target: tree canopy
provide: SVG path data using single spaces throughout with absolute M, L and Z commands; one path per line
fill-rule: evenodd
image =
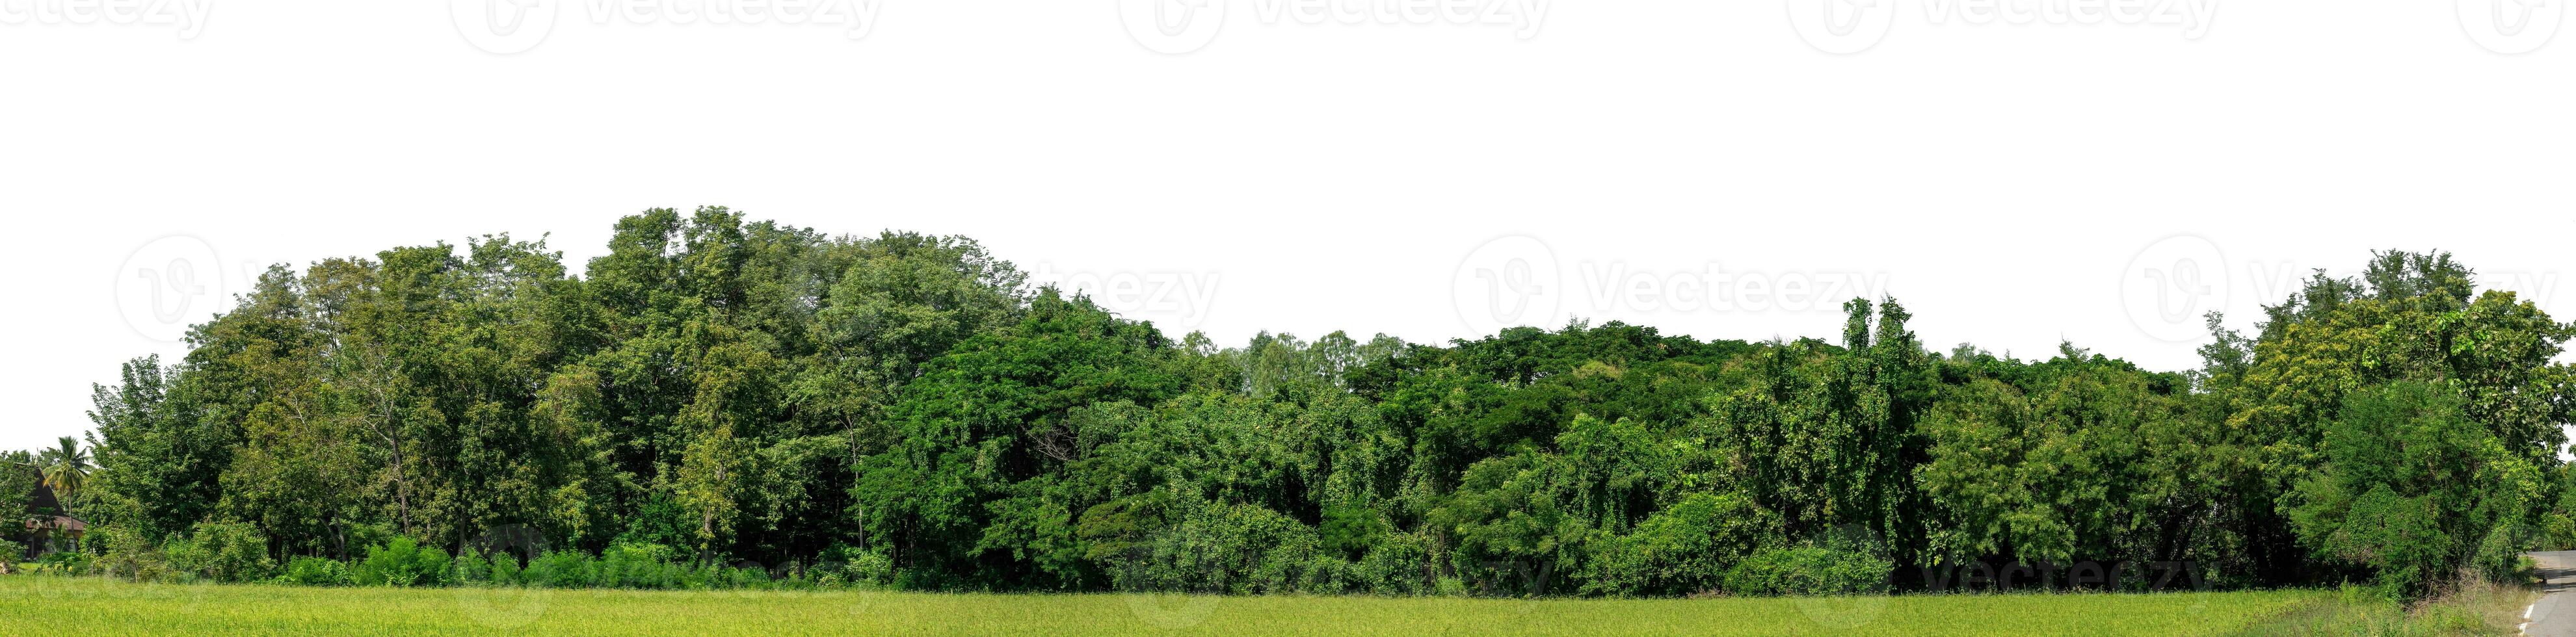
M 92 441 L 24 459 L 94 526 L 159 543 L 219 533 L 227 550 L 348 560 L 388 538 L 458 554 L 481 552 L 496 529 L 525 529 L 550 550 L 786 565 L 867 559 L 890 585 L 943 590 L 1102 590 L 1137 587 L 1202 591 L 1657 595 L 1847 590 L 1863 584 L 1926 588 L 1965 565 L 2188 562 L 2195 576 L 2234 586 L 2364 579 L 2418 594 L 2465 567 L 2510 568 L 2497 555 L 2576 542 L 2562 432 L 2576 406 L 2576 373 L 2552 360 L 2576 331 L 2508 292 L 2475 291 L 2473 272 L 2442 253 L 2375 252 L 2359 278 L 2314 277 L 2243 336 L 2214 315 L 2201 369 L 2159 373 L 2069 345 L 2047 360 L 2002 359 L 1969 345 L 1938 353 L 1917 339 L 1896 299 L 1852 299 L 1836 340 L 1704 341 L 1619 322 L 1528 328 L 1434 345 L 1377 336 L 1263 334 L 1236 348 L 1167 333 L 1027 278 L 971 239 L 899 232 L 837 237 L 712 208 L 650 211 L 618 221 L 609 251 L 576 275 L 544 242 L 489 236 L 268 270 L 233 309 L 190 331 L 184 360 L 137 359 L 94 394 Z

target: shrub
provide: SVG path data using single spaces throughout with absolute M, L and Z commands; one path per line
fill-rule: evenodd
M 2523 553 L 2536 547 L 2542 540 L 2540 530 L 2520 525 L 2506 524 L 2493 529 L 2480 543 L 2471 565 L 2476 574 L 2497 582 L 2520 583 L 2533 577 L 2537 567 Z
M 599 574 L 596 586 L 656 589 L 673 587 L 683 569 L 675 563 L 675 550 L 666 545 L 620 543 L 611 546 L 601 554 L 597 567 Z
M 1822 544 L 1811 543 L 1789 548 L 1775 548 L 1757 552 L 1732 568 L 1724 576 L 1725 590 L 1742 595 L 1841 595 L 1879 593 L 1886 589 L 1893 564 L 1867 543 L 1830 542 Z
M 518 557 L 505 552 L 494 552 L 489 557 L 483 581 L 493 585 L 524 585 L 522 565 Z
M 35 568 L 35 572 L 59 575 L 82 575 L 90 573 L 96 559 L 84 553 L 66 551 L 48 554 L 42 558 Z
M 192 537 L 173 539 L 165 549 L 172 571 L 223 582 L 242 582 L 268 579 L 274 574 L 275 564 L 268 554 L 268 539 L 253 526 L 242 523 L 203 522 L 198 524 Z
M 285 583 L 316 586 L 332 586 L 351 584 L 349 569 L 340 561 L 319 557 L 297 557 L 290 560 L 276 580 Z
M 1462 579 L 1454 577 L 1442 577 L 1437 580 L 1434 591 L 1436 595 L 1447 597 L 1459 597 L 1466 596 L 1469 592 L 1466 585 Z
M 447 582 L 456 585 L 481 585 L 489 583 L 489 564 L 483 556 L 468 549 L 451 557 Z
M 531 560 L 525 570 L 519 574 L 519 579 L 524 585 L 554 588 L 585 588 L 597 585 L 594 572 L 593 557 L 576 551 L 552 551 Z
M 874 586 L 888 585 L 892 583 L 894 572 L 892 560 L 881 551 L 868 551 L 855 554 L 844 567 L 843 572 L 851 583 Z
M 442 550 L 435 547 L 422 547 L 413 538 L 397 536 L 387 543 L 371 547 L 365 559 L 352 570 L 352 582 L 361 585 L 385 585 L 401 587 L 443 585 L 450 570 L 450 557 Z
M 1355 587 L 1372 593 L 1386 595 L 1428 594 L 1434 586 L 1431 579 L 1436 567 L 1432 555 L 1436 554 L 1437 539 L 1426 533 L 1401 533 L 1382 536 L 1353 567 L 1351 576 L 1355 581 Z
M 1749 499 L 1734 494 L 1722 495 L 1694 494 L 1646 519 L 1631 533 L 1601 542 L 1595 559 L 1587 564 L 1589 579 L 1584 588 L 1586 593 L 1618 595 L 1666 595 L 1700 593 L 1721 587 L 1730 567 L 1765 544 L 1773 543 L 1769 529 L 1778 527 L 1778 518 L 1754 505 Z
M 96 562 L 91 566 L 106 575 L 141 582 L 161 582 L 170 575 L 168 560 L 162 550 L 140 534 L 129 529 L 106 527 L 92 529 L 84 540 L 84 545 L 102 551 Z
M 1298 590 L 1310 572 L 1308 560 L 1324 552 L 1313 528 L 1274 511 L 1251 504 L 1215 504 L 1189 497 L 1176 506 L 1182 510 L 1179 523 L 1158 531 L 1103 560 L 1115 583 L 1121 590 L 1210 593 L 1289 592 Z

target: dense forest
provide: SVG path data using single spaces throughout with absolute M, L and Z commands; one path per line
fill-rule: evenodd
M 2562 428 L 2576 408 L 2576 372 L 2552 361 L 2575 331 L 2510 293 L 2475 290 L 2473 271 L 2443 253 L 2374 252 L 2360 277 L 2314 276 L 2243 335 L 2213 315 L 2200 369 L 2154 372 L 2068 344 L 2043 361 L 1919 343 L 1897 299 L 1853 299 L 1826 339 L 1709 342 L 1618 322 L 1526 329 L 1433 345 L 1378 336 L 1265 334 L 1234 347 L 1120 317 L 1081 297 L 1027 284 L 1022 272 L 969 239 L 905 233 L 837 237 L 705 207 L 622 218 L 607 253 L 576 276 L 546 244 L 498 236 L 269 269 L 234 309 L 192 329 L 183 361 L 135 360 L 96 393 L 89 447 L 14 458 L 39 469 L 91 455 L 86 480 L 38 470 L 10 480 L 45 483 L 92 531 L 72 560 L 124 575 L 390 583 L 503 579 L 521 569 L 590 569 L 592 585 L 635 585 L 588 564 L 645 559 L 681 570 L 728 564 L 767 576 L 931 590 L 1271 592 L 1626 596 L 1940 589 L 1957 573 L 2000 564 L 2083 579 L 2074 564 L 2132 573 L 2163 562 L 2212 587 L 2364 583 L 2417 596 L 2461 577 L 2509 575 L 2520 551 L 2576 543 Z M 435 554 L 421 572 L 387 577 L 412 556 Z M 2137 588 L 2148 580 L 2103 578 L 2097 586 Z

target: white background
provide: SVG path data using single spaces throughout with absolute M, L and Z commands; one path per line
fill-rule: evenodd
M 861 39 L 840 26 L 593 22 L 582 2 L 566 3 L 547 37 L 524 53 L 490 54 L 462 36 L 447 2 L 212 1 L 206 23 L 186 39 L 177 25 L 4 23 L 0 35 L 0 201 L 15 239 L 0 265 L 16 275 L 0 373 L 0 447 L 31 447 L 85 429 L 89 392 L 130 356 L 184 353 L 135 301 L 141 274 L 166 269 L 173 234 L 235 292 L 258 267 L 499 232 L 551 238 L 575 266 L 600 253 L 614 219 L 649 207 L 715 205 L 837 233 L 896 228 L 971 235 L 1026 269 L 1213 289 L 1212 299 L 1111 302 L 1176 334 L 1195 327 L 1233 345 L 1260 331 L 1386 333 L 1421 343 L 1486 332 L 1474 270 L 1516 259 L 1561 273 L 1547 315 L 1622 319 L 1706 338 L 1832 337 L 1840 330 L 1834 298 L 1805 307 L 1653 309 L 1594 297 L 1586 272 L 1741 272 L 1763 279 L 1877 277 L 1916 314 L 1917 333 L 1941 350 L 1962 340 L 2029 358 L 2051 355 L 2061 338 L 2160 370 L 2194 367 L 2193 347 L 2137 307 L 2137 279 L 2171 272 L 2176 249 L 2226 283 L 2182 288 L 2244 327 L 2308 268 L 2356 271 L 2372 248 L 2446 249 L 2564 319 L 2576 314 L 2556 280 L 2571 258 L 2576 35 L 2516 56 L 2475 42 L 2451 2 L 2221 2 L 2197 40 L 2178 25 L 1932 23 L 1923 0 L 1898 0 L 1887 36 L 1860 54 L 1827 55 L 1800 38 L 1780 1 L 1552 1 L 1533 38 L 1511 26 L 1266 23 L 1242 0 L 1208 46 L 1172 56 L 1139 45 L 1111 0 L 992 2 L 888 0 Z M 1543 253 L 1478 251 L 1498 236 Z M 82 0 L 0 0 L 12 12 Z M 199 322 L 218 308 L 198 297 L 183 320 Z

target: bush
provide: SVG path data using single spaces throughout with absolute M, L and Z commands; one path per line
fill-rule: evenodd
M 2506 524 L 2493 529 L 2482 541 L 2472 559 L 2471 567 L 2477 574 L 2495 582 L 2520 583 L 2535 577 L 2536 567 L 2523 553 L 2536 547 L 2542 540 L 2540 530 L 2520 525 Z
M 48 554 L 41 559 L 35 568 L 35 572 L 59 575 L 83 575 L 92 572 L 96 558 L 84 553 L 66 551 Z
M 170 575 L 168 559 L 162 550 L 140 534 L 129 529 L 107 527 L 92 529 L 84 540 L 85 547 L 95 548 L 101 552 L 95 563 L 87 565 L 108 576 L 119 577 L 138 582 L 156 582 L 166 580 Z
M 1600 543 L 1596 558 L 1587 565 L 1589 580 L 1584 587 L 1586 593 L 1617 595 L 1679 595 L 1710 591 L 1723 585 L 1729 567 L 1773 540 L 1769 529 L 1778 527 L 1778 518 L 1739 495 L 1702 494 L 1693 494 L 1646 519 L 1633 532 Z
M 317 586 L 338 586 L 352 583 L 348 567 L 340 561 L 317 557 L 296 557 L 289 561 L 277 580 L 284 583 Z
M 836 586 L 847 585 L 867 587 L 878 587 L 891 584 L 894 574 L 891 560 L 880 550 L 864 550 L 836 543 L 818 556 L 818 562 L 811 570 L 819 572 L 814 576 L 817 586 Z
M 597 567 L 599 573 L 595 586 L 654 589 L 675 587 L 686 569 L 675 562 L 675 550 L 666 545 L 620 543 L 611 546 L 601 554 Z
M 529 586 L 555 588 L 584 588 L 596 586 L 592 556 L 575 551 L 555 551 L 546 553 L 530 561 L 526 569 L 519 574 L 519 582 Z
M 1381 536 L 1352 569 L 1355 589 L 1382 595 L 1414 595 L 1430 593 L 1435 586 L 1432 579 L 1436 566 L 1433 556 L 1437 550 L 1437 540 L 1428 533 L 1402 533 Z
M 494 585 L 519 585 L 524 584 L 522 564 L 517 556 L 504 552 L 495 552 L 489 556 L 486 566 L 486 575 L 481 579 L 485 582 Z
M 164 548 L 172 571 L 222 582 L 240 582 L 264 580 L 274 576 L 275 564 L 268 554 L 268 539 L 250 524 L 203 522 L 198 524 L 192 537 L 176 538 Z
M 352 582 L 361 585 L 385 585 L 401 587 L 444 585 L 450 570 L 450 557 L 442 550 L 435 547 L 422 547 L 413 538 L 397 536 L 387 543 L 371 547 L 365 559 L 352 570 Z
M 884 586 L 892 583 L 894 572 L 892 560 L 881 551 L 866 551 L 853 556 L 843 570 L 850 583 L 874 586 Z
M 21 544 L 4 539 L 0 539 L 0 574 L 11 574 L 16 572 L 17 562 L 25 553 L 26 549 Z
M 1841 595 L 1878 593 L 1885 591 L 1894 566 L 1891 561 L 1879 555 L 1876 547 L 1865 543 L 1830 542 L 1822 544 L 1812 543 L 1790 548 L 1776 548 L 1757 552 L 1728 571 L 1724 577 L 1726 591 L 1742 595 Z
M 1267 508 L 1248 504 L 1217 504 L 1191 498 L 1179 503 L 1181 521 L 1103 560 L 1118 589 L 1130 591 L 1217 593 L 1293 592 L 1302 589 L 1314 572 L 1311 560 L 1324 552 L 1313 528 Z

